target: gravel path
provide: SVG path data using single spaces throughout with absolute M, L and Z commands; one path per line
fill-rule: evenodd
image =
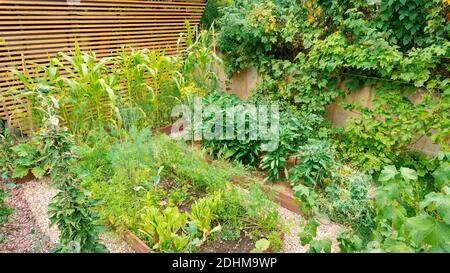
M 7 223 L 1 228 L 0 232 L 7 238 L 3 243 L 0 243 L 0 252 L 12 252 L 16 253 L 33 252 L 49 252 L 53 246 L 51 242 L 43 235 L 45 235 L 39 227 L 33 213 L 24 196 L 24 188 L 20 183 L 15 189 L 5 189 L 10 196 L 6 203 L 17 211 L 12 215 L 13 221 Z
M 283 253 L 304 253 L 308 251 L 308 246 L 302 246 L 298 235 L 302 230 L 301 224 L 302 216 L 288 210 L 284 208 L 280 207 L 279 211 L 281 216 L 285 223 L 288 228 L 286 232 L 284 240 L 284 244 L 280 252 Z M 340 225 L 337 224 L 328 220 L 329 221 L 323 221 L 317 231 L 317 239 L 329 238 L 332 242 L 332 252 L 338 252 L 339 250 L 336 239 L 339 234 Z
M 30 209 L 32 213 L 36 220 L 36 224 L 39 226 L 40 230 L 48 236 L 53 244 L 57 244 L 59 236 L 59 231 L 56 226 L 49 228 L 50 222 L 47 211 L 48 204 L 50 203 L 52 198 L 57 194 L 57 190 L 51 187 L 51 179 L 44 179 L 39 181 L 33 181 L 25 183 L 22 185 L 24 193 L 24 197 L 28 204 L 30 204 Z
M 51 179 L 45 179 L 37 181 L 33 181 L 22 184 L 18 184 L 16 188 L 7 190 L 10 197 L 7 203 L 17 210 L 12 216 L 16 221 L 5 224 L 1 232 L 6 235 L 6 243 L 0 244 L 0 252 L 33 252 L 33 248 L 38 245 L 42 252 L 50 252 L 53 246 L 58 242 L 59 232 L 56 226 L 49 228 L 49 218 L 47 212 L 47 208 L 52 198 L 58 191 L 51 186 Z M 129 253 L 134 252 L 119 236 L 112 232 L 100 235 L 103 242 L 112 253 Z M 33 236 L 33 229 L 35 234 Z

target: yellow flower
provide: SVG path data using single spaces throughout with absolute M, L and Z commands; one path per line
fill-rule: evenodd
M 306 3 L 306 7 L 309 8 L 313 7 L 312 6 L 312 1 L 307 1 Z
M 320 16 L 322 12 L 322 11 L 321 7 L 318 7 L 317 11 L 317 15 Z
M 191 84 L 180 89 L 180 92 L 182 96 L 192 96 L 196 95 L 199 96 L 203 96 L 204 94 L 203 90 L 194 86 L 196 85 L 193 83 L 191 83 Z

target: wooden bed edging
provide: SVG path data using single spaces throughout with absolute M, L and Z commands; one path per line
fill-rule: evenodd
M 124 233 L 124 239 L 133 250 L 137 253 L 154 253 L 150 247 L 143 241 L 132 232 L 131 231 L 127 229 Z
M 272 190 L 275 194 L 276 202 L 282 207 L 288 210 L 297 214 L 301 214 L 300 209 L 300 205 L 299 201 L 294 195 L 292 191 L 292 189 L 289 184 L 283 183 L 277 183 L 273 185 L 266 185 L 266 190 L 269 194 Z

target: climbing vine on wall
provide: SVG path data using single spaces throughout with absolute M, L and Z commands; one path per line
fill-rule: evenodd
M 243 68 L 256 67 L 264 80 L 255 90 L 256 95 L 266 97 L 302 111 L 323 114 L 326 106 L 337 98 L 355 90 L 362 85 L 371 85 L 381 97 L 376 103 L 387 106 L 387 110 L 356 109 L 354 104 L 349 109 L 360 110 L 364 115 L 345 131 L 343 136 L 352 135 L 348 145 L 356 145 L 366 141 L 382 144 L 372 151 L 377 160 L 372 167 L 379 169 L 385 160 L 396 162 L 396 148 L 411 146 L 418 136 L 429 135 L 437 143 L 448 149 L 448 116 L 450 85 L 449 72 L 450 43 L 448 39 L 449 2 L 440 0 L 394 1 L 384 0 L 377 4 L 371 4 L 367 0 L 348 1 L 322 0 L 318 1 L 300 0 L 256 0 L 252 1 L 235 1 L 234 5 L 224 8 L 224 14 L 218 24 L 221 30 L 218 41 L 220 50 L 226 54 L 225 63 L 229 74 L 239 73 Z M 361 157 L 372 155 L 363 150 L 349 156 L 350 161 L 361 166 L 367 161 Z M 417 91 L 424 97 L 418 105 L 409 100 L 411 93 Z M 392 139 L 397 130 L 407 130 L 407 135 L 396 138 L 389 144 L 382 139 Z M 418 119 L 410 124 L 395 117 L 399 115 Z M 374 134 L 372 139 L 365 138 L 365 132 Z M 385 121 L 379 123 L 375 116 Z

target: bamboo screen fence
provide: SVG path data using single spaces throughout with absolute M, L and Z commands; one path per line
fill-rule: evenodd
M 27 110 L 26 104 L 17 102 L 14 97 L 18 95 L 7 91 L 12 89 L 21 90 L 21 83 L 9 70 L 16 68 L 21 70 L 33 63 L 45 63 L 58 52 L 67 52 L 73 49 L 76 40 L 82 49 L 95 51 L 98 57 L 104 57 L 125 47 L 156 49 L 163 50 L 169 55 L 174 54 L 177 49 L 177 42 L 181 33 L 186 31 L 185 20 L 189 21 L 191 26 L 199 24 L 204 9 L 206 0 L 165 0 L 159 1 L 137 0 L 70 0 L 64 1 L 60 0 L 46 1 L 37 0 L 19 1 L 10 1 L 0 0 L 0 117 L 11 126 L 25 130 L 30 126 L 30 117 Z M 183 43 L 179 47 L 183 49 Z

